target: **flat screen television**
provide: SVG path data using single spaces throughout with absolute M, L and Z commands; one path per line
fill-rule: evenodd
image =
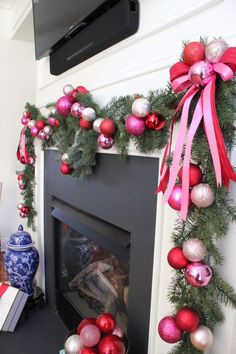
M 32 0 L 33 8 L 34 29 L 35 41 L 35 52 L 37 60 L 45 56 L 50 56 L 50 72 L 56 76 L 105 49 L 111 46 L 133 34 L 138 30 L 139 20 L 139 5 L 138 0 Z

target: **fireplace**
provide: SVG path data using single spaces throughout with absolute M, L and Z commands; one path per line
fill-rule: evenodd
M 45 155 L 45 238 L 46 289 L 48 303 L 56 310 L 69 329 L 73 329 L 82 318 L 91 316 L 95 317 L 102 312 L 110 312 L 114 314 L 119 323 L 127 331 L 130 342 L 132 354 L 147 353 L 148 343 L 153 257 L 156 215 L 156 197 L 154 193 L 158 172 L 158 159 L 152 158 L 130 156 L 127 162 L 122 162 L 114 154 L 98 154 L 98 162 L 95 169 L 95 173 L 89 176 L 82 182 L 69 176 L 62 176 L 59 171 L 59 164 L 56 151 L 48 150 Z

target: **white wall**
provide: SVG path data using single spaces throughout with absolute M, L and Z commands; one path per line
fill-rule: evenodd
M 99 54 L 58 77 L 49 76 L 48 58 L 39 62 L 37 70 L 37 85 L 36 102 L 40 107 L 62 95 L 62 89 L 65 84 L 70 83 L 76 86 L 80 84 L 85 86 L 93 93 L 94 97 L 100 104 L 104 104 L 112 97 L 137 92 L 145 93 L 150 89 L 164 87 L 168 79 L 168 68 L 180 57 L 181 44 L 182 40 L 198 40 L 200 36 L 223 36 L 231 45 L 236 44 L 236 31 L 235 22 L 236 4 L 235 0 L 140 0 L 141 22 L 139 30 L 136 35 L 109 49 Z M 156 242 L 153 281 L 152 306 L 150 327 L 149 354 L 166 354 L 171 346 L 161 341 L 157 333 L 157 327 L 158 321 L 171 310 L 166 300 L 167 288 L 170 278 L 170 269 L 166 261 L 166 255 L 170 248 L 170 236 L 176 214 L 167 207 L 163 207 L 159 198 L 158 204 Z M 236 353 L 236 343 L 232 336 L 233 332 L 236 328 L 236 320 L 235 311 L 227 310 L 227 318 L 223 325 L 219 328 L 212 351 L 216 354 L 232 354 Z M 236 227 L 232 226 L 225 241 L 222 245 L 222 251 L 227 259 L 222 270 L 226 279 L 236 288 L 236 278 L 233 270 L 234 254 L 236 243 L 235 235 Z M 41 197 L 38 207 L 43 210 L 43 201 Z M 235 185 L 232 190 L 232 196 L 236 194 Z M 40 185 L 40 177 L 37 181 Z M 42 196 L 42 188 L 39 193 Z
M 34 50 L 33 44 L 21 41 L 13 40 L 11 38 L 12 19 L 10 10 L 0 8 L 0 86 L 0 167 L 0 180 L 3 184 L 2 198 L 0 204 L 0 231 L 1 237 L 5 239 L 9 237 L 10 233 L 15 232 L 19 223 L 23 221 L 19 216 L 16 207 L 18 203 L 22 201 L 15 172 L 23 166 L 17 162 L 16 153 L 20 130 L 22 127 L 20 121 L 25 104 L 28 101 L 34 102 L 35 94 L 35 73 Z

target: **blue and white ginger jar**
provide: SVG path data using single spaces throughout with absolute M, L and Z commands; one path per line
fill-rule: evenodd
M 37 249 L 33 247 L 34 243 L 29 233 L 23 230 L 23 226 L 20 225 L 17 232 L 11 235 L 9 240 L 7 244 L 7 249 L 4 256 L 4 264 L 8 278 L 12 286 L 18 288 L 30 296 L 33 294 L 33 283 L 34 277 L 38 268 L 39 260 L 39 255 Z

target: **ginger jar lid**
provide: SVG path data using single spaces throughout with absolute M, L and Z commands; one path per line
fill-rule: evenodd
M 7 245 L 10 249 L 19 250 L 29 248 L 34 245 L 34 242 L 33 242 L 30 234 L 24 230 L 22 225 L 19 225 L 18 230 L 17 232 L 10 235 L 10 238 L 8 242 L 7 241 Z

